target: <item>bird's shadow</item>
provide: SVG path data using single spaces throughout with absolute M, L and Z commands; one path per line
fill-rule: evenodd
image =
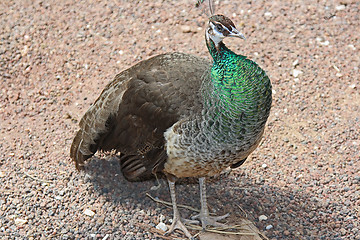
M 269 237 L 279 239 L 321 239 L 320 236 L 315 236 L 314 232 L 310 233 L 305 226 L 312 225 L 325 228 L 302 214 L 314 211 L 321 212 L 327 211 L 325 205 L 318 201 L 312 196 L 303 192 L 285 191 L 275 186 L 270 186 L 263 182 L 255 182 L 242 174 L 241 169 L 223 174 L 215 178 L 208 179 L 207 190 L 208 203 L 210 211 L 218 215 L 230 213 L 228 221 L 235 224 L 239 218 L 246 218 L 255 223 L 255 225 Z M 90 182 L 93 187 L 95 192 L 114 204 L 120 204 L 126 201 L 130 202 L 143 209 L 152 209 L 156 211 L 156 214 L 161 214 L 171 219 L 172 215 L 172 211 L 171 207 L 156 203 L 146 196 L 147 193 L 158 199 L 170 202 L 170 196 L 166 179 L 162 177 L 140 182 L 129 182 L 122 175 L 118 158 L 112 157 L 106 160 L 95 157 L 91 161 L 86 164 L 84 174 L 85 181 Z M 177 200 L 178 203 L 200 209 L 199 192 L 199 188 L 197 179 L 180 179 L 176 184 Z M 180 209 L 182 216 L 188 218 L 196 213 L 187 209 Z M 265 215 L 268 219 L 262 222 L 257 218 L 261 215 Z M 338 237 L 337 233 L 333 232 L 332 237 Z M 329 237 L 329 230 L 324 229 Z

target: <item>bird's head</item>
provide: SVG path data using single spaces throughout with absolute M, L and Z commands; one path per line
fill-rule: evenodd
M 243 39 L 245 39 L 244 35 L 237 30 L 234 24 L 228 17 L 221 15 L 214 15 L 209 18 L 209 23 L 208 27 L 206 31 L 206 37 L 207 41 L 212 41 L 217 49 L 218 49 L 220 41 L 221 43 L 225 37 L 237 37 Z

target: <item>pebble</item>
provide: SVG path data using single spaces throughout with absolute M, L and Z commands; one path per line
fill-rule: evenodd
M 347 47 L 353 50 L 356 50 L 356 48 L 353 44 L 349 44 L 348 46 L 347 44 Z
M 266 12 L 265 11 L 264 16 L 267 21 L 271 20 L 271 19 L 273 15 L 271 12 Z
M 83 213 L 88 216 L 93 217 L 95 214 L 95 212 L 89 209 L 85 209 Z
M 296 79 L 299 75 L 303 73 L 302 71 L 297 69 L 293 69 L 292 74 Z
M 334 8 L 338 11 L 340 11 L 345 10 L 346 6 L 344 5 L 339 5 Z
M 268 217 L 264 215 L 260 215 L 259 217 L 259 221 L 265 221 L 269 218 Z
M 292 64 L 292 66 L 296 67 L 299 63 L 299 60 L 297 58 Z
M 15 225 L 20 226 L 21 226 L 27 223 L 27 220 L 19 218 L 18 218 L 14 220 L 15 224 Z
M 191 31 L 191 27 L 187 25 L 182 25 L 181 28 L 182 32 L 185 33 L 190 33 Z
M 269 230 L 273 228 L 273 225 L 267 225 L 266 228 L 266 230 Z
M 159 229 L 166 232 L 168 229 L 168 228 L 165 223 L 161 222 L 156 226 L 156 229 Z

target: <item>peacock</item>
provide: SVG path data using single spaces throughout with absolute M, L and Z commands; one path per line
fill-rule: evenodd
M 139 181 L 163 172 L 167 178 L 173 207 L 173 221 L 168 233 L 180 228 L 188 238 L 192 237 L 180 216 L 176 202 L 175 183 L 178 178 L 194 177 L 199 178 L 201 206 L 201 212 L 197 217 L 205 230 L 208 225 L 218 225 L 227 215 L 215 217 L 209 215 L 206 198 L 205 177 L 217 175 L 229 167 L 234 168 L 240 166 L 259 144 L 269 115 L 272 101 L 272 85 L 266 73 L 253 61 L 244 56 L 235 53 L 225 46 L 223 40 L 228 37 L 244 38 L 229 18 L 223 15 L 211 15 L 205 33 L 205 39 L 212 61 L 188 54 L 180 53 L 168 53 L 155 56 L 140 62 L 116 75 L 113 81 L 108 84 L 82 118 L 79 124 L 80 128 L 74 138 L 71 146 L 70 155 L 78 169 L 82 169 L 86 160 L 91 158 L 98 150 L 119 152 L 121 171 L 128 181 Z

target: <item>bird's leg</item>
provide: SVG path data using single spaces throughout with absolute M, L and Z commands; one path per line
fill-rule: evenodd
M 230 215 L 228 213 L 222 216 L 213 217 L 209 215 L 209 211 L 208 209 L 206 195 L 206 191 L 205 178 L 203 177 L 199 178 L 200 192 L 201 209 L 200 214 L 197 215 L 192 217 L 192 219 L 200 219 L 202 224 L 202 228 L 205 229 L 207 225 L 224 227 L 225 225 L 221 223 L 217 222 L 218 221 L 224 219 Z
M 180 216 L 180 214 L 177 207 L 176 198 L 175 186 L 175 182 L 168 179 L 169 186 L 172 203 L 173 209 L 173 220 L 170 229 L 165 233 L 168 234 L 172 233 L 175 229 L 179 229 L 183 231 L 186 236 L 190 239 L 192 239 L 192 236 L 186 227 L 182 222 Z

